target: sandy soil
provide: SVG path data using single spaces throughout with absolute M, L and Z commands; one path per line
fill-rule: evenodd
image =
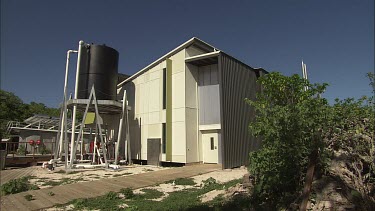
M 151 200 L 156 201 L 161 201 L 165 198 L 169 196 L 169 193 L 186 189 L 193 188 L 201 188 L 203 185 L 203 181 L 211 177 L 215 179 L 219 183 L 224 183 L 236 179 L 240 179 L 247 173 L 247 169 L 243 167 L 240 168 L 221 170 L 216 171 L 192 177 L 197 184 L 193 186 L 189 185 L 175 185 L 172 183 L 165 183 L 157 185 L 144 188 L 137 189 L 133 190 L 134 194 L 143 194 L 142 189 L 154 189 L 164 193 L 162 197 Z M 112 177 L 115 175 L 120 175 L 126 173 L 131 173 L 136 174 L 143 173 L 149 171 L 155 171 L 164 169 L 168 168 L 164 168 L 152 166 L 138 166 L 140 165 L 132 167 L 123 167 L 117 171 L 111 171 L 98 169 L 94 170 L 86 170 L 77 174 L 66 175 L 66 174 L 61 174 L 49 172 L 46 170 L 40 168 L 40 172 L 39 175 L 54 175 L 55 179 L 60 179 L 62 175 L 70 176 L 73 179 L 81 176 L 85 176 L 87 178 L 95 177 L 94 174 L 99 178 L 92 178 L 93 180 L 97 180 L 101 178 L 105 178 Z M 221 194 L 227 194 L 225 190 L 214 190 L 201 196 L 201 202 L 207 202 L 212 200 L 216 197 Z M 57 208 L 45 209 L 49 211 L 62 210 L 69 210 L 73 209 L 72 204 L 63 209 Z M 125 203 L 121 205 L 120 204 L 119 208 L 126 208 L 128 205 Z M 119 194 L 120 199 L 124 197 L 123 194 Z M 229 189 L 238 189 L 238 186 Z
M 146 165 L 133 165 L 129 166 L 120 166 L 120 168 L 116 170 L 99 168 L 95 169 L 75 169 L 69 173 L 65 173 L 64 166 L 60 166 L 56 167 L 54 171 L 49 171 L 39 166 L 28 167 L 30 168 L 34 168 L 33 171 L 32 176 L 35 176 L 29 182 L 36 185 L 41 188 L 47 188 L 52 186 L 46 185 L 50 182 L 60 182 L 65 180 L 67 184 L 70 183 L 90 181 L 99 180 L 105 178 L 110 178 L 122 176 L 126 176 L 130 175 L 143 173 L 152 171 L 156 171 L 168 169 L 169 168 L 163 167 L 152 166 Z
M 215 179 L 219 183 L 224 183 L 235 179 L 239 179 L 243 177 L 247 173 L 247 169 L 243 167 L 240 168 L 220 170 L 192 177 L 196 185 L 192 186 L 188 185 L 174 185 L 170 183 L 165 184 L 161 184 L 157 186 L 147 187 L 150 189 L 155 189 L 159 191 L 164 193 L 164 196 L 152 200 L 156 201 L 160 201 L 167 197 L 170 192 L 178 191 L 191 188 L 198 188 L 203 186 L 203 181 L 211 177 Z M 202 202 L 206 202 L 212 200 L 217 196 L 226 192 L 223 190 L 215 190 L 205 194 L 201 198 Z M 134 194 L 141 194 L 144 192 L 140 191 L 144 188 L 134 190 Z

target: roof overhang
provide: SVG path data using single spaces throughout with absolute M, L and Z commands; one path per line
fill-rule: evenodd
M 219 56 L 221 51 L 214 51 L 216 52 L 205 53 L 207 54 L 202 54 L 195 56 L 189 57 L 185 59 L 185 62 L 191 64 L 198 66 L 204 66 L 213 64 L 217 64 L 218 62 L 218 56 Z

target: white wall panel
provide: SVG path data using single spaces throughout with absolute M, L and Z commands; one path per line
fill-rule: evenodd
M 172 155 L 181 155 L 186 156 L 186 136 L 185 123 L 183 122 L 173 122 L 172 125 L 172 131 L 173 129 L 172 138 Z
M 185 74 L 184 72 L 180 72 L 172 75 L 172 108 L 180 108 L 185 107 Z
M 177 109 L 173 109 L 172 112 L 172 122 L 184 122 L 185 120 L 185 108 L 179 108 Z
M 156 124 L 161 123 L 160 120 L 160 112 L 158 111 L 156 112 L 152 112 L 148 113 L 148 118 L 149 116 L 148 123 L 149 124 Z

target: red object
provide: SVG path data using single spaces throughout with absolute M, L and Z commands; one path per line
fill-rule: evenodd
M 90 147 L 89 152 L 92 153 L 93 153 L 94 149 L 94 141 L 91 141 L 90 143 Z
M 31 145 L 34 145 L 34 140 L 29 140 L 29 142 L 27 142 Z
M 40 139 L 39 141 L 38 139 L 36 142 L 37 145 L 40 145 L 41 143 Z

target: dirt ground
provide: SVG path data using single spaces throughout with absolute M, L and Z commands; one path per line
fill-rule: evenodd
M 172 192 L 178 191 L 195 187 L 203 187 L 203 181 L 211 178 L 215 179 L 217 183 L 224 183 L 235 179 L 239 179 L 243 177 L 247 172 L 247 168 L 240 168 L 220 170 L 192 177 L 196 185 L 192 186 L 193 185 L 176 185 L 172 183 L 167 183 L 161 184 L 157 186 L 148 187 L 148 189 L 155 189 L 165 194 L 161 198 L 151 199 L 155 201 L 160 201 L 169 196 L 169 193 Z M 225 190 L 213 190 L 213 191 L 206 193 L 201 199 L 202 202 L 206 202 L 212 200 L 217 196 L 225 193 Z M 137 194 L 142 193 L 141 189 L 137 189 L 133 191 Z
M 64 166 L 60 166 L 56 167 L 54 171 L 50 171 L 40 166 L 27 167 L 32 169 L 30 183 L 36 185 L 40 188 L 47 188 L 52 186 L 61 185 L 72 183 L 90 181 L 99 180 L 105 178 L 110 178 L 131 175 L 137 174 L 154 171 L 158 171 L 162 170 L 169 169 L 168 167 L 161 167 L 146 165 L 132 165 L 128 166 L 120 166 L 120 168 L 115 170 L 111 169 L 98 168 L 94 169 L 76 169 L 70 172 L 66 173 Z

